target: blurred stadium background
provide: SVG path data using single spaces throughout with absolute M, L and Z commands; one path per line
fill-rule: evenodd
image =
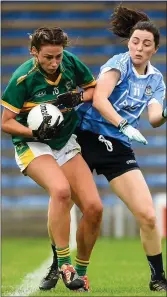
M 13 71 L 22 63 L 29 58 L 28 41 L 28 33 L 33 32 L 37 28 L 41 26 L 59 26 L 67 32 L 72 42 L 71 47 L 67 49 L 75 54 L 84 62 L 89 66 L 96 78 L 97 77 L 100 66 L 115 54 L 123 52 L 127 50 L 126 44 L 112 35 L 107 29 L 109 26 L 109 18 L 114 8 L 119 2 L 108 1 L 92 2 L 62 2 L 58 1 L 54 2 L 41 2 L 3 1 L 1 4 L 2 32 L 1 30 L 2 44 L 2 91 L 4 90 L 8 82 Z M 14 151 L 10 137 L 6 134 L 2 133 L 2 156 L 1 160 L 2 168 L 2 236 L 22 236 L 47 237 L 47 231 L 46 225 L 47 219 L 47 211 L 48 197 L 45 191 L 29 178 L 22 175 L 16 165 L 14 157 Z M 141 121 L 140 128 L 148 140 L 148 146 L 143 146 L 136 143 L 133 144 L 137 157 L 139 163 L 150 188 L 154 199 L 161 228 L 162 235 L 166 237 L 166 202 L 166 125 L 153 130 L 147 121 L 145 113 Z M 112 194 L 105 178 L 94 173 L 94 177 L 100 193 L 104 206 L 104 212 L 100 235 L 108 237 L 120 237 L 124 236 L 131 237 L 138 236 L 139 232 L 136 222 L 130 213 L 117 197 Z M 161 36 L 161 45 L 159 50 L 152 61 L 153 65 L 159 69 L 163 74 L 166 83 L 166 2 L 143 2 L 123 2 L 129 7 L 144 10 L 160 28 Z M 78 209 L 76 217 L 80 216 Z

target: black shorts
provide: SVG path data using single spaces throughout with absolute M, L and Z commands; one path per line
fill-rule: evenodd
M 81 148 L 82 155 L 87 164 L 92 172 L 95 168 L 97 175 L 103 174 L 109 182 L 116 177 L 117 177 L 128 171 L 135 169 L 139 169 L 139 165 L 137 163 L 133 150 L 129 147 L 128 147 L 123 144 L 118 140 L 110 137 L 94 134 L 89 131 L 83 131 L 77 128 L 75 132 L 77 136 L 78 142 L 80 144 Z

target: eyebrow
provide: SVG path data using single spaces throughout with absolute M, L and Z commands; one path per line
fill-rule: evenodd
M 44 54 L 44 56 L 53 57 L 55 56 L 51 54 L 46 54 L 48 53 Z M 56 55 L 56 57 L 63 54 L 64 53 L 60 53 Z
M 146 39 L 143 40 L 146 41 L 152 42 L 152 40 Z M 139 40 L 139 38 L 134 36 L 133 38 L 135 38 Z

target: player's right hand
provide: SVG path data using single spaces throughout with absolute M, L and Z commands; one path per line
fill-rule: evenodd
M 145 144 L 145 145 L 148 144 L 147 140 L 145 138 L 140 132 L 139 130 L 133 127 L 126 122 L 121 126 L 121 123 L 119 127 L 120 128 L 120 132 L 121 132 L 125 135 L 131 140 L 136 140 L 137 142 Z
M 59 133 L 61 129 L 64 125 L 64 121 L 62 121 L 59 125 L 60 115 L 57 119 L 54 125 L 52 126 L 49 125 L 49 121 L 51 120 L 52 116 L 46 116 L 43 120 L 41 124 L 37 130 L 32 130 L 33 135 L 34 139 L 34 140 L 41 141 L 47 141 L 55 138 Z

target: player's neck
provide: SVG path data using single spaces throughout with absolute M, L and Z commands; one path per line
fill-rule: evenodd
M 147 67 L 148 69 L 147 65 L 148 64 L 144 65 L 139 66 L 141 65 L 137 66 L 139 65 L 134 65 L 135 70 L 136 70 L 139 75 L 145 75 L 147 72 Z
M 55 82 L 58 77 L 60 73 L 60 69 L 58 68 L 54 74 L 47 74 L 47 78 L 51 81 Z

